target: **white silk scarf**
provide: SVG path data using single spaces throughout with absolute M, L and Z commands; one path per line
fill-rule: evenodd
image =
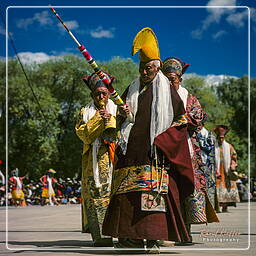
M 153 98 L 151 106 L 151 112 L 150 135 L 150 144 L 153 145 L 154 139 L 160 134 L 166 130 L 170 127 L 174 117 L 171 95 L 170 87 L 169 82 L 166 76 L 165 77 L 160 70 L 154 79 L 153 78 L 152 84 L 153 94 Z M 126 99 L 126 103 L 129 107 L 133 115 L 133 118 L 132 122 L 128 117 L 122 125 L 120 133 L 120 145 L 122 149 L 123 154 L 126 155 L 127 146 L 130 132 L 134 124 L 138 107 L 138 102 L 140 83 L 140 79 L 138 78 L 132 82 L 129 88 Z
M 224 140 L 222 144 L 223 152 L 224 169 L 226 174 L 227 174 L 231 164 L 230 146 L 231 145 Z M 217 171 L 218 176 L 220 173 L 220 147 L 218 143 L 215 148 L 215 156 Z
M 92 144 L 92 148 L 93 166 L 93 170 L 95 185 L 97 188 L 101 187 L 99 171 L 98 164 L 98 160 L 97 158 L 98 152 L 100 145 L 100 141 L 97 137 L 94 142 Z M 83 120 L 86 124 L 96 113 L 97 109 L 93 101 L 92 102 L 85 106 L 83 114 Z M 106 104 L 106 109 L 112 116 L 116 116 L 116 113 L 117 107 L 111 99 L 109 99 L 107 105 Z M 112 169 L 112 165 L 110 162 L 110 169 Z

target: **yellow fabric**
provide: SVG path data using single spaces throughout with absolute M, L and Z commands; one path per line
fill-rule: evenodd
M 24 194 L 22 190 L 18 189 L 14 190 L 11 192 L 11 194 L 13 199 L 24 199 Z
M 81 181 L 82 189 L 81 193 L 82 203 L 82 228 L 84 232 L 87 228 L 90 222 L 96 221 L 88 214 L 88 208 L 95 209 L 107 208 L 110 198 L 110 186 L 106 183 L 108 176 L 110 159 L 109 150 L 109 145 L 104 143 L 100 145 L 97 158 L 101 184 L 102 186 L 99 188 L 95 188 L 94 180 L 93 175 L 93 167 L 92 144 L 96 138 L 101 138 L 106 132 L 109 137 L 115 138 L 115 129 L 110 128 L 116 128 L 116 119 L 113 115 L 106 124 L 105 124 L 98 111 L 96 113 L 92 118 L 85 123 L 82 122 L 83 108 L 80 113 L 80 122 L 78 122 L 75 128 L 77 136 L 83 141 L 82 166 L 82 176 Z M 98 221 L 101 225 L 105 216 L 102 216 L 102 210 L 99 210 L 100 213 L 97 215 Z M 106 190 L 109 186 L 109 191 Z M 93 233 L 94 231 L 89 230 Z
M 153 167 L 149 165 L 143 165 L 139 166 L 134 166 L 117 169 L 114 170 L 113 173 L 112 192 L 111 190 L 112 195 L 116 194 L 120 194 L 135 191 L 153 191 L 160 192 L 164 194 L 168 193 L 168 179 L 169 181 L 168 175 L 166 169 L 158 168 Z
M 157 38 L 155 34 L 152 29 L 147 27 L 148 28 L 144 28 L 139 32 L 138 32 L 134 39 L 132 49 L 132 56 L 135 55 L 140 49 L 140 61 L 143 62 L 148 62 L 152 60 L 160 60 L 160 53 Z
M 207 194 L 207 192 L 205 197 L 206 199 L 206 209 L 205 209 L 207 220 L 208 223 L 217 222 L 219 222 L 219 219 L 216 213 L 216 212 L 213 207 L 211 203 Z
M 85 124 L 80 125 L 78 124 L 75 129 L 76 131 L 77 136 L 83 141 L 84 145 L 83 150 L 83 154 L 84 154 L 89 150 L 90 146 L 95 140 L 96 138 L 100 136 L 104 129 L 104 122 L 99 113 L 100 112 L 96 112 L 96 114 Z
M 44 198 L 49 198 L 51 196 L 55 196 L 55 193 L 54 192 L 50 194 L 49 195 L 49 191 L 48 188 L 43 188 L 42 195 L 40 195 Z

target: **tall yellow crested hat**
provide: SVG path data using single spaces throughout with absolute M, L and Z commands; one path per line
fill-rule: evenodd
M 138 32 L 133 41 L 132 52 L 132 56 L 135 55 L 140 49 L 140 53 L 139 57 L 141 62 L 148 62 L 152 60 L 160 60 L 160 53 L 158 45 L 158 41 L 156 36 L 152 29 L 148 27 L 142 29 L 142 30 Z

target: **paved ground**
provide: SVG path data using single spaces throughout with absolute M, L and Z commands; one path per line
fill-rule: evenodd
M 94 248 L 89 234 L 82 234 L 80 231 L 80 205 L 51 206 L 33 206 L 22 208 L 9 207 L 7 211 L 4 207 L 0 207 L 0 255 L 10 255 L 17 252 L 19 256 L 32 256 L 36 255 L 43 256 L 49 255 L 53 256 L 86 255 L 121 255 L 112 248 Z M 236 208 L 230 208 L 230 213 L 222 213 L 218 215 L 220 219 L 220 223 L 214 223 L 207 225 L 192 225 L 192 232 L 194 245 L 187 246 L 161 247 L 161 254 L 165 255 L 190 256 L 200 256 L 202 255 L 213 256 L 226 255 L 224 256 L 243 255 L 248 255 L 252 256 L 256 255 L 256 217 L 254 216 L 256 211 L 256 202 L 250 204 L 250 211 L 249 213 L 247 203 L 239 203 Z M 251 222 L 247 221 L 250 212 L 251 218 Z M 132 254 L 127 251 L 124 255 Z

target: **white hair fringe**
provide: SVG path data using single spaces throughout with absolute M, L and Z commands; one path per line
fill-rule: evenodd
M 160 67 L 161 65 L 161 64 L 160 60 L 153 60 L 149 62 L 151 63 L 156 67 Z

